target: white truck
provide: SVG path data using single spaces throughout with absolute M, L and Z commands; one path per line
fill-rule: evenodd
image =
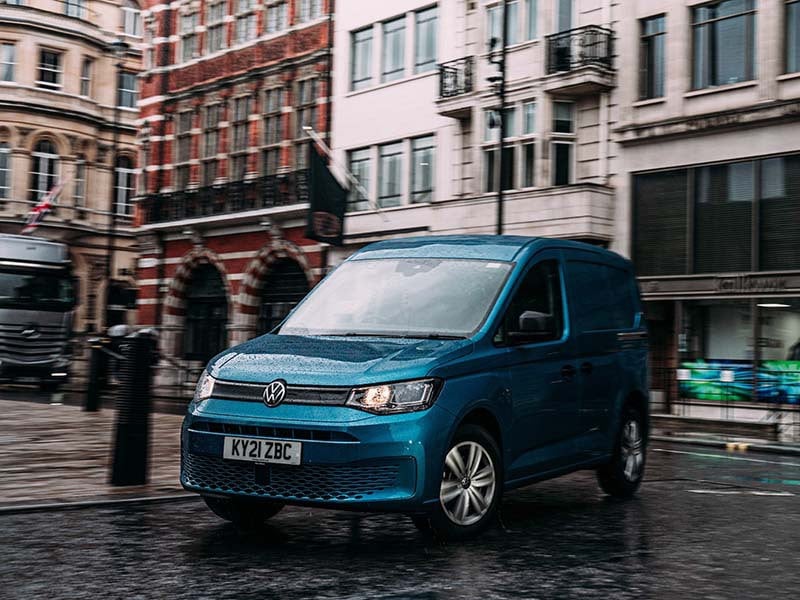
M 0 234 L 0 382 L 34 383 L 47 390 L 53 391 L 68 378 L 70 362 L 69 345 L 76 302 L 76 285 L 67 245 L 36 237 Z

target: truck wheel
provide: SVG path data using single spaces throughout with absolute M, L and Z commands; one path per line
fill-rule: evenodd
M 628 405 L 622 412 L 621 425 L 615 443 L 611 461 L 597 469 L 598 482 L 603 491 L 612 496 L 626 498 L 632 496 L 638 488 L 644 475 L 646 456 L 645 426 L 640 412 Z
M 443 464 L 438 503 L 426 519 L 415 517 L 414 524 L 423 529 L 429 522 L 430 528 L 437 537 L 454 540 L 465 539 L 476 536 L 490 526 L 495 520 L 502 493 L 503 480 L 500 451 L 494 438 L 483 428 L 475 425 L 464 425 L 458 430 L 449 447 Z
M 258 526 L 281 511 L 284 505 L 277 502 L 239 499 L 235 498 L 220 498 L 204 496 L 203 499 L 210 510 L 219 517 L 242 527 L 254 527 Z

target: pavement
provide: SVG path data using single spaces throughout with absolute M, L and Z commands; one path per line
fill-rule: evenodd
M 115 426 L 115 411 L 106 408 L 96 412 L 85 412 L 78 406 L 4 399 L 10 395 L 0 389 L 0 414 L 3 418 L 0 433 L 0 511 L 54 504 L 94 503 L 146 498 L 162 498 L 184 493 L 179 483 L 180 415 L 157 414 L 151 416 L 150 481 L 146 486 L 113 487 L 109 482 Z

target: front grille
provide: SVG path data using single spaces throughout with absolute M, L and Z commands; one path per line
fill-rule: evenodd
M 49 326 L 41 325 L 29 326 L 2 324 L 0 328 L 0 357 L 20 362 L 36 363 L 54 359 L 62 353 L 67 340 L 67 330 L 60 325 Z M 23 332 L 29 329 L 36 329 L 35 337 L 23 336 Z
M 336 500 L 341 501 L 366 499 L 375 494 L 398 486 L 402 463 L 403 459 L 386 462 L 357 463 L 345 465 L 274 465 L 256 467 L 252 464 L 225 460 L 221 458 L 193 454 L 183 450 L 182 482 L 187 486 L 211 492 L 232 493 L 289 500 L 324 501 Z M 269 469 L 266 483 L 256 483 L 255 468 Z
M 334 387 L 319 387 L 287 385 L 286 395 L 282 403 L 321 405 L 345 405 L 350 392 L 350 388 Z M 264 393 L 267 383 L 245 383 L 221 380 L 217 380 L 214 385 L 213 394 L 215 398 L 255 402 L 262 402 Z
M 206 421 L 192 421 L 191 430 L 234 435 L 245 435 L 284 439 L 332 442 L 358 442 L 357 438 L 347 433 L 336 431 L 290 428 L 282 428 L 271 426 L 230 424 Z

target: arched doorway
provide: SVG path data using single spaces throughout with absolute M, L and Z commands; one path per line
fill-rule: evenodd
M 189 360 L 207 361 L 227 346 L 227 324 L 228 306 L 224 282 L 218 270 L 212 264 L 204 263 L 196 267 L 192 272 L 186 288 L 186 302 L 184 348 L 184 357 Z
M 261 303 L 257 328 L 258 335 L 268 333 L 278 325 L 309 291 L 309 284 L 305 273 L 298 263 L 288 258 L 282 258 L 275 261 L 271 266 L 269 271 L 262 284 Z

